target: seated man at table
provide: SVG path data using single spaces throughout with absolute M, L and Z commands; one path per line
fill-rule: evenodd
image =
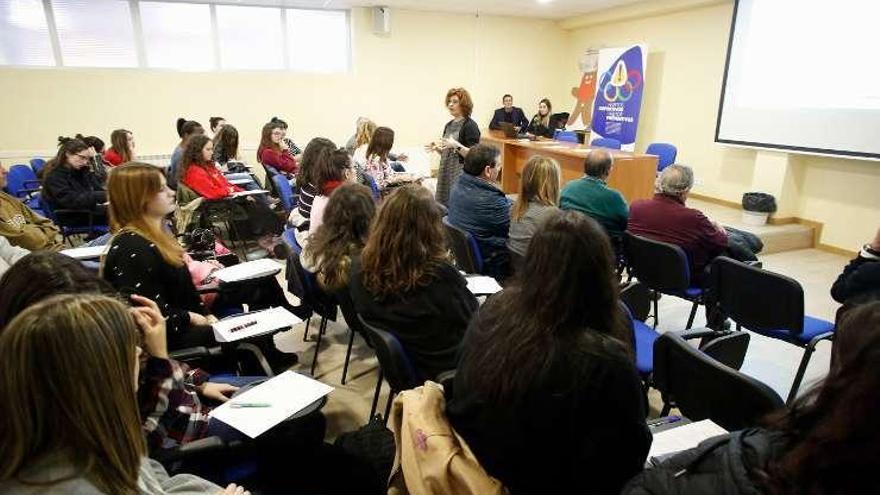
M 499 280 L 506 278 L 510 262 L 508 249 L 506 245 L 509 233 L 511 200 L 507 197 L 495 182 L 501 169 L 499 150 L 495 146 L 479 144 L 471 148 L 465 159 L 463 173 L 455 183 L 450 193 L 448 208 L 448 219 L 450 223 L 470 233 L 476 239 L 483 262 L 483 273 Z
M 608 186 L 606 182 L 613 166 L 613 158 L 607 150 L 595 149 L 588 154 L 584 163 L 584 177 L 567 183 L 563 188 L 561 193 L 560 206 L 561 210 L 573 210 L 578 211 L 594 219 L 603 226 L 611 239 L 616 250 L 620 244 L 619 241 L 627 227 L 629 209 L 626 201 L 620 192 Z
M 52 221 L 37 214 L 21 201 L 4 192 L 0 191 L 0 235 L 6 238 L 11 245 L 20 247 L 29 250 L 49 250 L 58 251 L 64 247 L 60 240 L 59 230 Z M 0 164 L 0 188 L 5 188 L 7 184 L 7 170 Z
M 755 253 L 760 252 L 763 246 L 758 238 L 752 234 L 732 229 L 727 229 L 709 218 L 698 210 L 686 207 L 686 201 L 694 182 L 693 170 L 689 166 L 674 164 L 663 170 L 657 182 L 657 191 L 652 199 L 635 201 L 631 206 L 628 227 L 630 233 L 680 246 L 686 253 L 690 264 L 692 285 L 698 286 L 702 284 L 704 268 L 717 256 L 724 255 L 743 261 L 757 261 Z
M 529 122 L 521 108 L 513 107 L 513 97 L 509 94 L 505 94 L 502 99 L 503 107 L 495 110 L 494 115 L 489 125 L 489 129 L 493 130 L 497 130 L 501 129 L 501 123 L 505 122 L 513 124 L 518 131 L 524 129 L 528 126 Z

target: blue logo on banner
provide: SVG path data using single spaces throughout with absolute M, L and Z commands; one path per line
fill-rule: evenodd
M 635 144 L 636 134 L 643 89 L 643 79 L 642 52 L 640 46 L 635 46 L 623 53 L 599 79 L 592 119 L 593 138 L 602 137 L 618 139 L 623 146 Z

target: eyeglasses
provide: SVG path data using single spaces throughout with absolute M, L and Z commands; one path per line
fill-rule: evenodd
M 87 160 L 91 159 L 91 157 L 87 155 L 84 155 L 77 153 L 74 155 L 85 160 Z

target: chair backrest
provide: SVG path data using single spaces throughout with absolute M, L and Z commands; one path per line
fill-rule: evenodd
M 39 188 L 39 182 L 32 168 L 27 165 L 21 164 L 12 165 L 8 170 L 7 183 L 7 189 L 11 195 L 20 198 L 27 196 L 26 189 L 35 189 Z
M 612 149 L 621 149 L 621 143 L 619 140 L 611 138 L 598 138 L 593 140 L 590 144 L 590 146 L 595 147 L 607 148 Z
M 334 294 L 345 322 L 351 330 L 362 335 L 368 344 L 372 346 L 368 331 L 359 317 L 348 289 L 338 291 Z
M 367 173 L 363 173 L 364 177 L 367 183 L 371 190 L 372 195 L 374 200 L 379 200 L 381 196 L 381 193 L 377 183 L 372 175 Z
M 692 420 L 710 419 L 722 427 L 731 431 L 757 425 L 760 418 L 769 413 L 784 407 L 784 402 L 778 394 L 765 384 L 736 370 L 722 364 L 690 345 L 680 336 L 673 332 L 667 332 L 660 336 L 654 344 L 654 385 L 663 395 L 666 400 L 674 401 L 684 416 Z M 733 334 L 722 338 L 737 337 Z
M 658 162 L 657 171 L 659 172 L 675 162 L 677 155 L 677 147 L 668 143 L 651 143 L 646 150 L 646 154 L 654 155 L 658 156 Z
M 447 237 L 448 242 L 455 258 L 457 267 L 467 273 L 482 273 L 483 263 L 480 251 L 475 238 L 468 232 L 450 223 L 447 216 L 443 216 L 443 222 Z
M 39 209 L 45 214 L 46 218 L 50 219 L 54 223 L 60 227 L 60 224 L 54 211 L 43 193 L 39 197 Z
M 422 382 L 405 349 L 398 339 L 392 332 L 381 329 L 366 322 L 361 314 L 357 315 L 369 337 L 370 342 L 374 348 L 384 377 L 393 391 L 397 392 L 420 386 Z
M 641 321 L 645 321 L 650 313 L 651 297 L 649 288 L 641 282 L 636 281 L 630 283 L 620 291 L 620 298 L 630 311 L 633 317 Z
M 323 291 L 318 284 L 315 274 L 309 272 L 302 267 L 299 253 L 291 252 L 288 257 L 287 268 L 288 291 L 297 296 L 303 304 L 321 316 L 332 321 L 336 321 L 337 311 L 337 303 L 335 297 Z
M 753 331 L 770 330 L 787 330 L 796 335 L 802 333 L 804 322 L 804 294 L 802 286 L 794 279 L 740 262 L 726 257 L 718 257 L 710 264 L 709 286 L 713 295 L 713 302 L 719 305 L 722 311 L 740 325 Z
M 297 240 L 295 235 L 296 229 L 291 227 L 290 228 L 286 228 L 282 234 L 282 239 L 289 248 L 298 255 L 301 255 L 302 251 L 302 248 Z
M 46 161 L 44 158 L 35 157 L 30 160 L 30 164 L 35 174 L 39 175 L 42 169 L 45 167 Z
M 687 257 L 683 249 L 676 245 L 654 240 L 627 232 L 625 236 L 624 247 L 628 265 L 638 280 L 653 289 L 660 291 L 676 291 L 688 289 L 690 285 L 690 270 Z
M 554 139 L 559 141 L 577 143 L 579 142 L 577 134 L 573 131 L 570 131 L 561 129 L 557 129 L 554 133 Z
M 276 174 L 271 177 L 282 205 L 286 212 L 290 213 L 296 205 L 296 199 L 293 194 L 293 191 L 287 178 L 279 174 Z

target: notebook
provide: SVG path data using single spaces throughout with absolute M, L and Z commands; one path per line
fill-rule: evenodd
M 494 278 L 486 276 L 471 276 L 466 277 L 467 287 L 474 295 L 489 295 L 494 294 L 502 290 L 502 288 Z
M 212 327 L 216 341 L 221 343 L 232 342 L 270 333 L 280 329 L 286 329 L 301 322 L 301 319 L 281 306 L 264 310 L 245 313 L 225 318 L 213 324 Z
M 235 282 L 273 276 L 281 271 L 281 265 L 277 262 L 270 259 L 261 259 L 238 264 L 218 270 L 212 273 L 213 278 L 222 282 L 227 283 Z
M 107 253 L 109 249 L 109 245 L 103 245 L 101 246 L 81 247 L 62 250 L 60 253 L 75 259 L 82 260 L 94 259 L 99 258 Z
M 710 420 L 706 419 L 655 433 L 653 439 L 648 458 L 653 463 L 657 463 L 672 454 L 698 446 L 704 440 L 717 436 L 727 434 L 727 431 Z

